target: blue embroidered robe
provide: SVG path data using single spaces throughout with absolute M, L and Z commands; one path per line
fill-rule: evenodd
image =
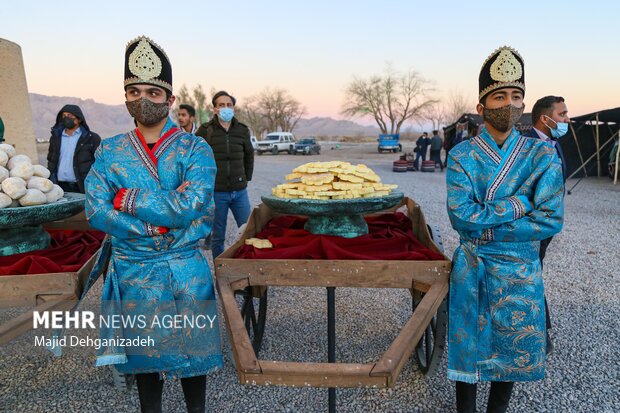
M 471 383 L 479 381 L 525 381 L 538 380 L 544 377 L 545 353 L 545 327 L 544 292 L 539 255 L 540 241 L 560 232 L 563 222 L 563 187 L 562 166 L 553 147 L 548 143 L 522 136 L 514 129 L 500 149 L 485 128 L 480 135 L 461 143 L 450 151 L 447 170 L 448 212 L 452 225 L 460 237 L 460 245 L 454 253 L 450 286 L 449 309 L 448 378 Z
M 96 152 L 94 164 L 86 180 L 86 215 L 90 225 L 109 234 L 111 245 L 105 245 L 86 288 L 94 283 L 97 272 L 110 257 L 102 298 L 102 315 L 118 314 L 149 317 L 147 322 L 133 326 L 101 326 L 100 338 L 152 338 L 156 345 L 132 350 L 115 345 L 103 346 L 98 352 L 97 365 L 115 364 L 120 373 L 137 373 L 158 372 L 167 377 L 189 377 L 208 373 L 222 367 L 220 337 L 217 319 L 211 328 L 204 328 L 208 322 L 203 316 L 200 329 L 188 322 L 171 329 L 160 322 L 168 315 L 168 322 L 175 316 L 193 315 L 194 322 L 200 313 L 216 314 L 213 282 L 208 262 L 198 249 L 198 242 L 211 234 L 214 209 L 213 194 L 216 166 L 211 148 L 203 139 L 180 130 L 168 119 L 158 143 L 150 151 L 136 130 L 104 140 Z M 128 189 L 127 212 L 117 211 L 113 205 L 114 196 L 122 188 Z M 186 181 L 191 182 L 184 192 L 176 192 L 177 188 Z M 159 316 L 159 325 L 152 324 L 154 315 Z M 165 227 L 169 232 L 160 234 L 157 227 Z

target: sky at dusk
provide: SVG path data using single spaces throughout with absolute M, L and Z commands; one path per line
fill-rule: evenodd
M 620 105 L 620 19 L 620 1 L 527 1 L 513 2 L 381 1 L 269 1 L 117 1 L 93 2 L 68 0 L 60 2 L 22 0 L 3 4 L 0 11 L 0 37 L 18 43 L 22 49 L 29 91 L 47 95 L 78 97 L 108 104 L 123 104 L 123 61 L 126 42 L 140 35 L 147 35 L 164 48 L 172 62 L 175 90 L 185 83 L 189 88 L 201 83 L 205 89 L 224 89 L 241 99 L 258 93 L 266 87 L 286 89 L 307 107 L 308 116 L 330 116 L 339 119 L 346 85 L 355 77 L 368 77 L 382 72 L 387 64 L 400 71 L 414 70 L 434 82 L 440 99 L 455 89 L 473 101 L 477 95 L 477 80 L 481 64 L 492 51 L 501 45 L 510 45 L 519 51 L 525 60 L 526 90 L 525 102 L 530 110 L 537 97 L 552 94 L 565 96 L 571 116 Z

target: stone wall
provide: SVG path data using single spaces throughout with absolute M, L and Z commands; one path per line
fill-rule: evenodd
M 36 163 L 37 155 L 35 137 L 24 66 L 21 49 L 16 43 L 0 38 L 0 116 L 3 120 L 5 128 L 5 142 L 14 145 L 18 153 L 29 155 Z

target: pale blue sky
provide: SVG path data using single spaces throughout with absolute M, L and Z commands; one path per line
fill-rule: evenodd
M 398 70 L 415 69 L 435 83 L 441 97 L 456 88 L 473 100 L 477 94 L 477 78 L 482 61 L 497 47 L 508 43 L 524 56 L 527 89 L 526 102 L 530 108 L 538 97 L 549 94 L 559 94 L 567 98 L 570 114 L 577 115 L 605 108 L 620 106 L 620 47 L 620 1 L 522 1 L 518 2 L 378 1 L 187 1 L 117 1 L 93 2 L 68 0 L 61 2 L 23 0 L 19 2 L 2 2 L 0 13 L 0 37 L 18 43 L 22 48 L 30 92 L 52 95 L 91 98 L 102 103 L 117 104 L 124 102 L 122 86 L 124 47 L 128 41 L 143 33 L 161 45 L 172 60 L 175 88 L 201 83 L 208 91 L 211 87 L 226 89 L 241 99 L 257 93 L 268 86 L 285 88 L 306 106 L 310 116 L 338 116 L 345 86 L 355 75 L 365 77 L 382 71 L 388 62 Z

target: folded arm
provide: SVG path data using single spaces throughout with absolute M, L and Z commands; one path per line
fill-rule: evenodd
M 99 146 L 95 154 L 95 161 L 85 181 L 85 190 L 86 194 L 85 211 L 87 220 L 92 227 L 118 238 L 125 239 L 144 237 L 150 237 L 167 232 L 166 228 L 159 228 L 151 224 L 125 213 L 115 210 L 112 202 L 115 196 L 115 191 L 110 184 L 107 175 L 107 170 L 102 152 L 102 146 Z
M 473 182 L 457 160 L 450 155 L 447 169 L 448 213 L 453 227 L 457 230 L 463 232 L 479 231 L 517 220 L 533 209 L 532 204 L 526 196 L 521 195 L 489 201 L 479 201 L 475 199 Z
M 535 186 L 533 203 L 534 207 L 527 215 L 513 222 L 494 228 L 494 240 L 499 241 L 514 241 L 518 242 L 539 241 L 550 237 L 560 232 L 563 226 L 564 204 L 564 185 L 562 167 L 557 155 L 551 164 L 547 166 Z
M 197 140 L 190 155 L 181 187 L 173 190 L 130 188 L 124 188 L 119 191 L 115 199 L 115 207 L 119 210 L 125 212 L 130 215 L 153 224 L 169 228 L 188 228 L 193 221 L 205 215 L 208 206 L 212 199 L 216 170 L 215 162 L 211 148 L 202 140 Z

